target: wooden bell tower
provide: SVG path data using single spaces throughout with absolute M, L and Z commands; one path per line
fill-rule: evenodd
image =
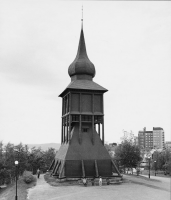
M 114 172 L 116 176 L 121 176 L 118 170 L 105 147 L 104 146 L 104 110 L 103 95 L 107 90 L 93 81 L 95 74 L 95 68 L 93 64 L 89 59 L 87 55 L 84 37 L 83 29 L 82 27 L 81 31 L 77 54 L 75 59 L 69 67 L 68 71 L 71 81 L 65 90 L 59 95 L 62 99 L 62 113 L 61 136 L 61 146 L 54 159 L 49 169 L 51 173 L 59 178 L 69 178 L 92 177 L 112 177 Z

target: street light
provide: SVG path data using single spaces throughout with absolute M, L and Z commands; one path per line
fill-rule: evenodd
M 156 175 L 156 161 L 154 161 L 155 167 L 155 177 Z
M 139 176 L 140 170 L 140 162 L 138 162 L 138 163 L 137 167 L 138 165 L 137 170 L 137 176 Z
M 17 194 L 17 171 L 18 163 L 19 163 L 16 159 L 15 163 L 16 169 L 16 193 L 15 200 L 17 200 L 18 199 Z
M 149 162 L 149 180 L 150 178 L 150 162 L 151 156 L 148 156 Z

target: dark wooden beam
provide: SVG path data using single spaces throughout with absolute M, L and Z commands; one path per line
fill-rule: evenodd
M 63 118 L 62 118 L 61 129 L 61 145 L 63 142 Z M 62 116 L 64 115 L 64 98 L 62 98 Z
M 98 133 L 100 138 L 101 138 L 100 131 L 100 123 L 98 123 Z
M 92 94 L 92 112 L 94 116 L 94 94 Z
M 65 97 L 63 99 L 64 103 L 63 108 L 63 116 L 66 112 L 65 113 L 66 109 Z
M 67 114 L 69 111 L 69 93 L 67 96 Z
M 66 126 L 67 130 L 66 142 L 68 142 L 68 115 L 66 115 Z M 66 114 L 68 113 L 68 93 L 66 96 Z
M 104 116 L 102 116 L 102 142 L 104 146 Z
M 65 133 L 65 121 L 66 117 L 63 117 L 64 125 L 64 130 L 63 135 L 64 133 L 64 138 L 63 143 L 65 143 L 65 138 L 66 140 Z
M 67 136 L 66 141 L 67 143 L 69 138 L 68 133 L 68 114 L 66 117 L 66 122 L 67 132 Z
M 122 175 L 120 173 L 113 160 L 111 158 L 111 161 L 114 167 L 118 174 L 118 175 L 122 177 Z
M 55 173 L 56 175 L 61 164 L 61 161 L 59 161 L 57 166 L 56 167 Z M 58 172 L 58 174 L 59 174 L 59 173 Z
M 84 165 L 84 161 L 82 159 L 82 176 L 85 177 L 85 170 Z
M 62 174 L 65 166 L 65 160 L 64 160 L 61 166 L 61 169 L 59 173 L 59 178 L 62 178 Z M 61 160 L 61 162 L 62 162 L 62 161 Z
M 58 160 L 57 160 L 52 171 L 52 174 L 54 174 L 56 167 L 58 163 Z
M 104 101 L 103 94 L 101 98 L 102 98 L 102 112 L 104 116 Z
M 79 104 L 80 102 L 79 109 L 80 114 L 81 113 L 81 109 L 82 103 L 81 102 L 82 98 L 82 94 L 80 93 L 79 92 L 80 97 L 80 101 Z
M 71 140 L 71 115 L 69 113 L 69 143 Z
M 70 115 L 71 111 L 71 91 L 69 94 L 69 143 L 71 139 L 71 113 Z
M 92 115 L 92 143 L 94 146 L 94 115 Z
M 82 126 L 81 119 L 81 115 L 79 115 L 79 142 L 81 145 L 81 139 L 82 141 L 81 134 L 81 124 Z
M 93 112 L 92 119 L 92 143 L 94 146 L 94 94 L 92 94 L 92 114 Z
M 70 108 L 69 106 L 69 111 L 71 114 L 72 102 L 72 93 L 70 92 L 69 94 L 70 98 L 69 100 L 70 104 L 69 102 Z
M 95 159 L 95 165 L 96 177 L 99 177 L 99 173 L 98 170 L 97 161 Z
M 63 142 L 63 117 L 62 117 L 61 130 L 61 145 Z
M 53 167 L 55 163 L 55 159 L 54 159 L 51 164 L 49 168 L 50 171 Z
M 62 98 L 62 117 L 64 114 L 64 98 Z

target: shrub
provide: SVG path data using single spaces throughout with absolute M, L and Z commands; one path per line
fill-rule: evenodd
M 26 170 L 23 174 L 23 178 L 24 182 L 28 184 L 32 182 L 36 181 L 35 175 L 34 177 L 32 173 L 33 172 L 27 171 Z

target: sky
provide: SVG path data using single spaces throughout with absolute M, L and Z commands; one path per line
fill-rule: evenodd
M 165 132 L 165 140 L 170 142 L 171 128 L 171 32 L 171 2 L 167 1 L 107 1 L 73 1 L 33 0 L 17 1 L 0 0 L 0 140 L 4 143 L 10 142 L 16 144 L 21 142 L 25 144 L 50 143 L 60 143 L 61 139 L 61 123 L 62 99 L 58 96 L 67 86 L 71 82 L 68 72 L 68 68 L 75 58 L 77 51 L 81 28 L 81 9 L 83 4 L 84 10 L 83 16 L 84 20 L 84 33 L 88 57 L 95 66 L 96 70 L 96 75 L 93 80 L 100 85 L 108 89 L 108 92 L 104 94 L 105 130 L 105 141 L 110 143 L 113 142 L 120 142 L 120 139 L 123 135 L 123 130 L 128 131 L 132 130 L 134 135 L 138 136 L 138 131 L 146 127 L 147 131 L 152 131 L 153 127 L 162 127 Z

